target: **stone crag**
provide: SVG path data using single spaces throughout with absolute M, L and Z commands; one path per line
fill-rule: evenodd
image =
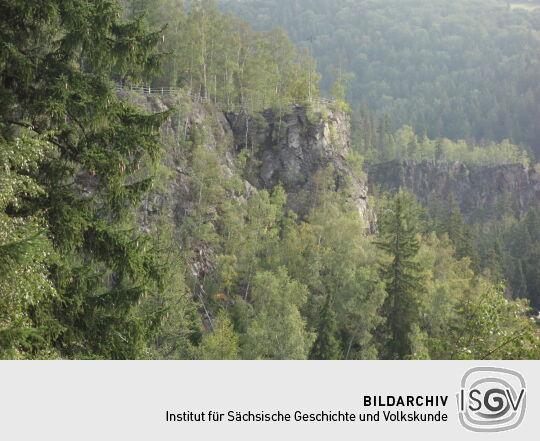
M 455 162 L 437 164 L 433 161 L 425 161 L 419 162 L 407 160 L 408 161 L 394 161 L 369 166 L 368 171 L 370 192 L 377 194 L 388 191 L 395 192 L 400 188 L 410 191 L 425 205 L 429 205 L 436 201 L 445 201 L 452 197 L 458 204 L 465 217 L 485 220 L 495 218 L 503 204 L 512 208 L 516 214 L 522 215 L 534 201 L 540 201 L 540 176 L 533 170 L 529 170 L 520 164 L 509 164 L 494 166 L 473 166 Z
M 256 182 L 251 183 L 259 188 L 271 188 L 278 184 L 283 186 L 288 195 L 288 204 L 291 209 L 301 216 L 307 214 L 313 194 L 317 189 L 317 175 L 319 171 L 331 169 L 334 191 L 346 191 L 346 197 L 358 207 L 359 215 L 364 221 L 367 233 L 375 233 L 376 225 L 374 212 L 368 201 L 368 189 L 364 174 L 355 170 L 347 159 L 351 153 L 350 140 L 350 121 L 347 115 L 326 109 L 324 113 L 308 112 L 305 107 L 296 107 L 290 112 L 280 117 L 273 112 L 268 111 L 256 117 L 248 117 L 244 114 L 236 114 L 230 113 L 226 115 L 232 129 L 236 150 L 257 148 L 257 156 L 259 164 L 256 174 Z
M 347 160 L 350 151 L 350 122 L 348 116 L 321 106 L 317 111 L 309 111 L 304 107 L 294 107 L 280 117 L 270 111 L 250 116 L 243 113 L 224 113 L 211 104 L 195 102 L 188 97 L 177 95 L 162 96 L 131 91 L 118 91 L 120 95 L 134 105 L 152 112 L 160 112 L 174 108 L 173 114 L 161 128 L 161 135 L 164 152 L 162 165 L 165 170 L 154 190 L 146 196 L 141 207 L 139 224 L 143 230 L 149 231 L 156 227 L 158 219 L 165 217 L 177 227 L 181 227 L 185 219 L 197 210 L 198 195 L 193 194 L 193 167 L 190 156 L 195 146 L 207 152 L 219 162 L 218 180 L 225 187 L 235 187 L 234 192 L 224 197 L 245 198 L 262 189 L 270 190 L 277 185 L 281 185 L 287 194 L 288 208 L 297 213 L 300 219 L 308 212 L 318 187 L 316 180 L 317 172 L 331 170 L 332 190 L 344 192 L 348 200 L 355 204 L 366 228 L 358 234 L 369 234 L 375 232 L 376 227 L 374 211 L 368 203 L 368 188 L 364 173 L 351 166 Z M 202 243 L 190 265 L 192 274 L 199 278 L 212 271 L 215 261 L 214 250 Z M 255 159 L 246 164 L 241 158 L 247 148 Z M 215 214 L 207 213 L 207 218 L 218 218 L 219 207 L 210 208 Z

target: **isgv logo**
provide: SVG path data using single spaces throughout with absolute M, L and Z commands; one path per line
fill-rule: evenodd
M 462 379 L 460 392 L 457 396 L 460 423 L 467 429 L 476 432 L 499 432 L 513 429 L 520 425 L 524 418 L 526 407 L 526 386 L 523 376 L 517 372 L 504 368 L 482 367 L 475 367 L 466 372 Z

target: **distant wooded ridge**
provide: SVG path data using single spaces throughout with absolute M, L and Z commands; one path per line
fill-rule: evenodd
M 284 28 L 293 41 L 316 58 L 323 79 L 321 85 L 326 91 L 338 75 L 346 79 L 347 97 L 353 108 L 358 111 L 364 103 L 381 118 L 386 118 L 393 131 L 404 124 L 411 125 L 417 133 L 426 133 L 431 138 L 468 139 L 494 141 L 509 139 L 516 143 L 531 146 L 538 160 L 540 156 L 540 10 L 536 9 L 538 2 L 485 0 L 433 0 L 429 1 L 407 0 L 254 0 L 250 1 L 222 0 L 221 7 L 236 13 L 250 21 L 256 29 Z

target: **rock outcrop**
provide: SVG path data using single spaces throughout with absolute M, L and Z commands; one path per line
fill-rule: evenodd
M 425 206 L 435 201 L 444 201 L 451 197 L 458 203 L 464 216 L 485 219 L 494 218 L 503 205 L 512 208 L 518 215 L 524 213 L 534 201 L 540 201 L 540 176 L 533 170 L 529 170 L 521 164 L 511 164 L 495 166 L 473 166 L 455 162 L 437 164 L 433 161 L 392 161 L 386 163 L 371 165 L 368 169 L 370 191 L 376 194 L 387 191 L 394 192 L 401 188 L 413 192 Z
M 223 114 L 212 106 L 194 102 L 188 97 L 172 95 L 145 94 L 131 91 L 120 91 L 121 95 L 132 104 L 152 112 L 163 112 L 173 109 L 172 115 L 161 127 L 161 138 L 164 150 L 162 161 L 164 172 L 157 185 L 157 189 L 151 192 L 145 197 L 141 211 L 141 218 L 140 223 L 143 229 L 148 229 L 158 217 L 163 216 L 172 219 L 177 226 L 182 223 L 183 217 L 194 210 L 194 199 L 190 185 L 191 173 L 189 165 L 189 150 L 196 143 L 200 143 L 208 151 L 219 152 L 220 166 L 226 180 L 237 173 L 234 155 L 234 144 L 229 124 Z
M 297 107 L 281 117 L 270 111 L 264 113 L 258 117 L 248 117 L 244 114 L 229 113 L 226 115 L 233 132 L 236 150 L 256 148 L 259 164 L 257 172 L 257 182 L 251 183 L 260 188 L 271 188 L 278 184 L 283 186 L 288 195 L 289 207 L 302 217 L 309 210 L 309 203 L 317 187 L 317 172 L 324 170 L 331 170 L 334 190 L 345 191 L 347 198 L 355 203 L 366 226 L 366 232 L 371 233 L 375 231 L 375 215 L 368 202 L 368 188 L 362 173 L 354 170 L 347 158 L 351 155 L 350 140 L 350 122 L 347 115 L 325 109 L 323 113 L 308 112 L 305 107 Z
M 246 195 L 259 189 L 270 189 L 277 185 L 282 185 L 288 195 L 288 206 L 301 217 L 305 215 L 310 207 L 309 200 L 317 188 L 316 176 L 319 171 L 331 170 L 334 190 L 345 192 L 347 198 L 357 206 L 367 234 L 375 232 L 375 214 L 368 202 L 368 189 L 364 173 L 351 167 L 347 159 L 350 154 L 350 122 L 347 115 L 324 108 L 309 111 L 304 107 L 295 107 L 280 117 L 270 110 L 250 117 L 245 114 L 224 113 L 212 105 L 193 102 L 188 97 L 154 95 L 129 92 L 120 92 L 134 104 L 154 112 L 176 108 L 174 114 L 163 126 L 161 132 L 166 151 L 163 164 L 173 172 L 162 185 L 163 190 L 154 192 L 145 199 L 143 210 L 142 227 L 148 226 L 156 215 L 170 215 L 180 224 L 182 215 L 193 209 L 189 183 L 188 151 L 194 137 L 209 151 L 219 152 L 222 173 L 225 180 L 233 177 L 242 179 Z M 244 148 L 254 152 L 257 160 L 250 165 L 250 170 L 239 170 L 238 159 Z

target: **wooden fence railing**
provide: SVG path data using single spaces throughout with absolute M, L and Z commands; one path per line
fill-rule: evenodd
M 169 95 L 180 95 L 189 97 L 193 101 L 201 103 L 213 103 L 221 109 L 230 111 L 254 108 L 262 108 L 256 105 L 261 103 L 252 101 L 243 105 L 239 104 L 222 103 L 210 98 L 191 93 L 185 89 L 178 87 L 169 86 L 165 87 L 154 87 L 143 85 L 138 86 L 128 85 L 117 82 L 115 84 L 115 90 L 119 91 L 122 90 L 134 91 L 140 93 L 146 94 Z M 333 100 L 317 97 L 308 99 L 308 102 L 319 104 L 328 105 L 333 103 Z M 299 103 L 297 104 L 291 104 L 291 107 L 302 105 Z

